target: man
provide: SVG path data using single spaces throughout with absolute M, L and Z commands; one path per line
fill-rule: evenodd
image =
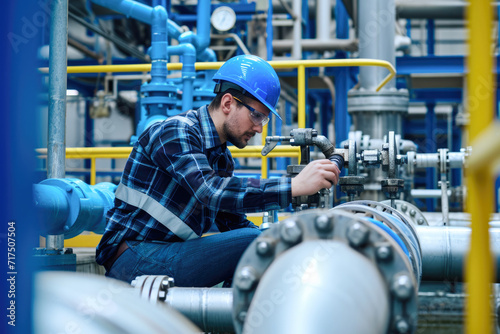
M 188 111 L 151 126 L 140 137 L 133 149 L 116 192 L 115 207 L 109 211 L 106 229 L 97 250 L 97 262 L 105 266 L 108 276 L 129 282 L 139 275 L 167 275 L 174 278 L 176 286 L 208 287 L 223 282 L 230 282 L 239 259 L 246 248 L 260 233 L 259 229 L 246 219 L 245 213 L 287 208 L 293 196 L 309 195 L 338 182 L 339 170 L 335 164 L 326 159 L 312 162 L 295 178 L 263 179 L 233 177 L 234 163 L 227 146 L 227 141 L 242 149 L 256 133 L 261 133 L 264 125 L 268 122 L 270 111 L 279 117 L 275 109 L 280 93 L 280 85 L 276 72 L 268 63 L 256 56 L 237 56 L 226 62 L 214 76 L 216 96 L 210 105 Z M 201 238 L 214 222 L 222 233 Z

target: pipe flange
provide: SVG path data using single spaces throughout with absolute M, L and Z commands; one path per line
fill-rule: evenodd
M 130 284 L 135 288 L 137 292 L 140 297 L 149 301 L 150 303 L 154 304 L 165 301 L 168 289 L 174 286 L 174 278 L 164 275 L 143 275 L 135 278 Z
M 359 252 L 373 263 L 378 269 L 388 288 L 391 314 L 388 333 L 398 333 L 396 325 L 396 319 L 402 319 L 409 324 L 409 332 L 413 332 L 416 327 L 418 281 L 413 273 L 411 262 L 398 243 L 388 232 L 381 227 L 368 221 L 367 219 L 339 209 L 340 210 L 309 210 L 291 217 L 263 232 L 247 249 L 240 260 L 235 272 L 233 288 L 233 322 L 237 333 L 242 333 L 248 310 L 261 279 L 273 261 L 286 251 L 304 242 L 318 240 L 330 240 L 344 243 Z
M 410 259 L 412 264 L 413 272 L 419 283 L 420 282 L 422 270 L 422 263 L 421 256 L 422 252 L 417 233 L 414 226 L 408 221 L 406 217 L 395 209 L 385 204 L 375 201 L 362 200 L 358 201 L 353 201 L 339 205 L 330 211 L 341 210 L 345 210 L 355 214 L 360 214 L 364 217 L 369 217 L 381 221 L 389 227 L 403 242 L 410 253 Z M 392 219 L 387 218 L 392 217 Z
M 408 202 L 401 200 L 394 200 L 395 209 L 403 214 L 412 225 L 415 226 L 419 225 L 422 226 L 429 226 L 428 221 L 418 207 Z M 386 200 L 380 203 L 390 206 L 392 201 Z

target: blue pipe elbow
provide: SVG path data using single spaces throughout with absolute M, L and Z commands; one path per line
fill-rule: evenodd
M 90 0 L 97 4 L 124 14 L 128 17 L 131 17 L 138 20 L 148 24 L 152 24 L 152 12 L 153 8 L 139 2 L 130 0 Z
M 97 233 L 103 233 L 106 225 L 106 212 L 113 207 L 114 201 L 114 193 L 116 189 L 116 185 L 108 182 L 101 183 L 91 187 L 79 179 L 67 178 L 65 179 L 47 179 L 33 186 L 33 192 L 35 205 L 41 222 L 42 234 L 64 234 L 65 238 L 71 238 L 76 236 L 85 231 L 91 231 Z

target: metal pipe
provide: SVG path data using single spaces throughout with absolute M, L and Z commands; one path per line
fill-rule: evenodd
M 309 51 L 329 51 L 333 50 L 354 51 L 358 50 L 358 44 L 356 40 L 348 39 L 330 39 L 326 40 L 314 39 L 301 39 L 299 43 L 300 43 L 302 49 Z M 284 39 L 282 40 L 273 40 L 272 44 L 274 51 L 279 52 L 288 51 L 292 49 L 294 45 L 294 40 Z
M 174 287 L 168 289 L 168 291 L 165 302 L 174 309 L 184 315 L 205 332 L 234 332 L 234 327 L 232 318 L 233 296 L 233 290 L 228 288 L 188 288 Z
M 302 36 L 302 0 L 293 0 L 292 5 L 293 3 L 293 10 L 296 16 L 294 20 L 293 27 L 293 41 L 292 54 L 292 58 L 297 60 L 302 59 L 302 48 L 301 44 Z
M 331 0 L 316 0 L 316 37 L 318 41 L 325 41 L 329 40 L 330 36 L 330 29 L 332 13 L 332 5 Z
M 416 226 L 416 229 L 422 252 L 422 280 L 435 281 L 441 281 L 445 280 L 462 282 L 465 278 L 464 273 L 465 259 L 469 252 L 469 248 L 471 233 L 471 228 L 458 226 Z M 494 282 L 500 283 L 500 228 L 490 228 L 491 247 L 495 261 Z
M 202 332 L 191 321 L 174 310 L 161 303 L 155 305 L 145 300 L 141 299 L 129 285 L 118 280 L 107 278 L 101 275 L 84 275 L 74 272 L 38 271 L 35 276 L 34 283 L 33 310 L 33 333 L 64 333 L 76 330 L 82 333 L 105 333 L 112 334 L 135 333 L 164 334 L 189 334 Z
M 54 0 L 52 3 L 52 15 L 50 35 L 50 49 L 51 51 L 49 59 L 49 106 L 48 123 L 49 125 L 48 136 L 47 178 L 65 178 L 65 128 L 66 116 L 67 64 L 68 17 L 68 4 L 67 0 Z
M 88 29 L 98 34 L 104 38 L 114 43 L 125 50 L 133 56 L 145 62 L 150 62 L 149 56 L 138 50 L 114 35 L 108 33 L 104 31 L 98 27 L 88 22 L 82 18 L 76 15 L 69 11 L 69 17 L 73 20 L 77 22 Z
M 172 46 L 168 48 L 168 53 L 176 55 L 182 55 L 182 61 L 183 65 L 182 70 L 182 81 L 183 85 L 182 100 L 182 111 L 186 111 L 192 109 L 193 105 L 193 84 L 196 77 L 195 69 L 196 55 L 196 50 L 192 44 L 179 44 L 181 45 Z
M 141 3 L 137 1 L 129 0 L 91 0 L 96 4 L 112 9 L 124 14 L 128 17 L 131 17 L 138 20 L 148 24 L 152 24 L 153 16 L 152 17 L 153 8 L 150 6 Z
M 442 193 L 443 192 L 439 189 L 411 189 L 411 196 L 415 198 L 440 198 Z M 447 190 L 448 197 L 449 196 L 451 196 L 452 192 L 451 190 Z
M 246 316 L 243 331 L 245 333 L 324 333 L 331 332 L 333 327 L 337 333 L 386 333 L 390 317 L 388 291 L 385 281 L 378 270 L 369 260 L 346 244 L 336 241 L 315 240 L 303 242 L 281 254 L 266 271 L 260 281 Z M 359 314 L 363 314 L 363 321 L 359 321 Z
M 49 104 L 48 125 L 49 123 L 48 135 L 47 178 L 65 178 L 65 150 L 66 102 L 67 78 L 67 51 L 68 29 L 68 0 L 54 0 L 52 3 L 52 9 L 50 35 L 49 77 Z M 63 238 L 59 235 L 47 235 L 48 242 L 53 249 L 62 249 L 64 246 Z
M 395 30 L 395 5 L 394 0 L 359 0 L 358 22 L 359 58 L 371 58 L 384 60 L 395 65 L 395 50 L 394 46 Z M 360 68 L 359 76 L 360 80 L 360 88 L 373 91 L 377 87 L 377 83 L 384 75 L 380 69 L 372 68 Z M 386 85 L 385 89 L 395 88 L 395 80 L 393 80 Z

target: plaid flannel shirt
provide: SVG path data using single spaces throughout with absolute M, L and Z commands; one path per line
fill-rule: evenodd
M 156 209 L 164 210 L 175 219 L 190 227 L 191 237 L 197 237 L 208 231 L 214 222 L 221 231 L 256 226 L 246 219 L 245 213 L 256 212 L 285 208 L 291 203 L 291 178 L 260 179 L 235 177 L 233 173 L 234 169 L 234 161 L 225 143 L 221 143 L 217 132 L 206 105 L 197 110 L 191 110 L 169 118 L 163 122 L 154 124 L 144 132 L 134 146 L 126 164 L 119 186 L 147 198 L 147 202 L 154 202 Z M 114 207 L 107 214 L 107 226 L 97 250 L 97 263 L 103 264 L 116 253 L 118 245 L 125 240 L 172 241 L 180 241 L 184 239 L 159 222 L 165 215 L 158 216 L 134 203 L 115 198 Z

